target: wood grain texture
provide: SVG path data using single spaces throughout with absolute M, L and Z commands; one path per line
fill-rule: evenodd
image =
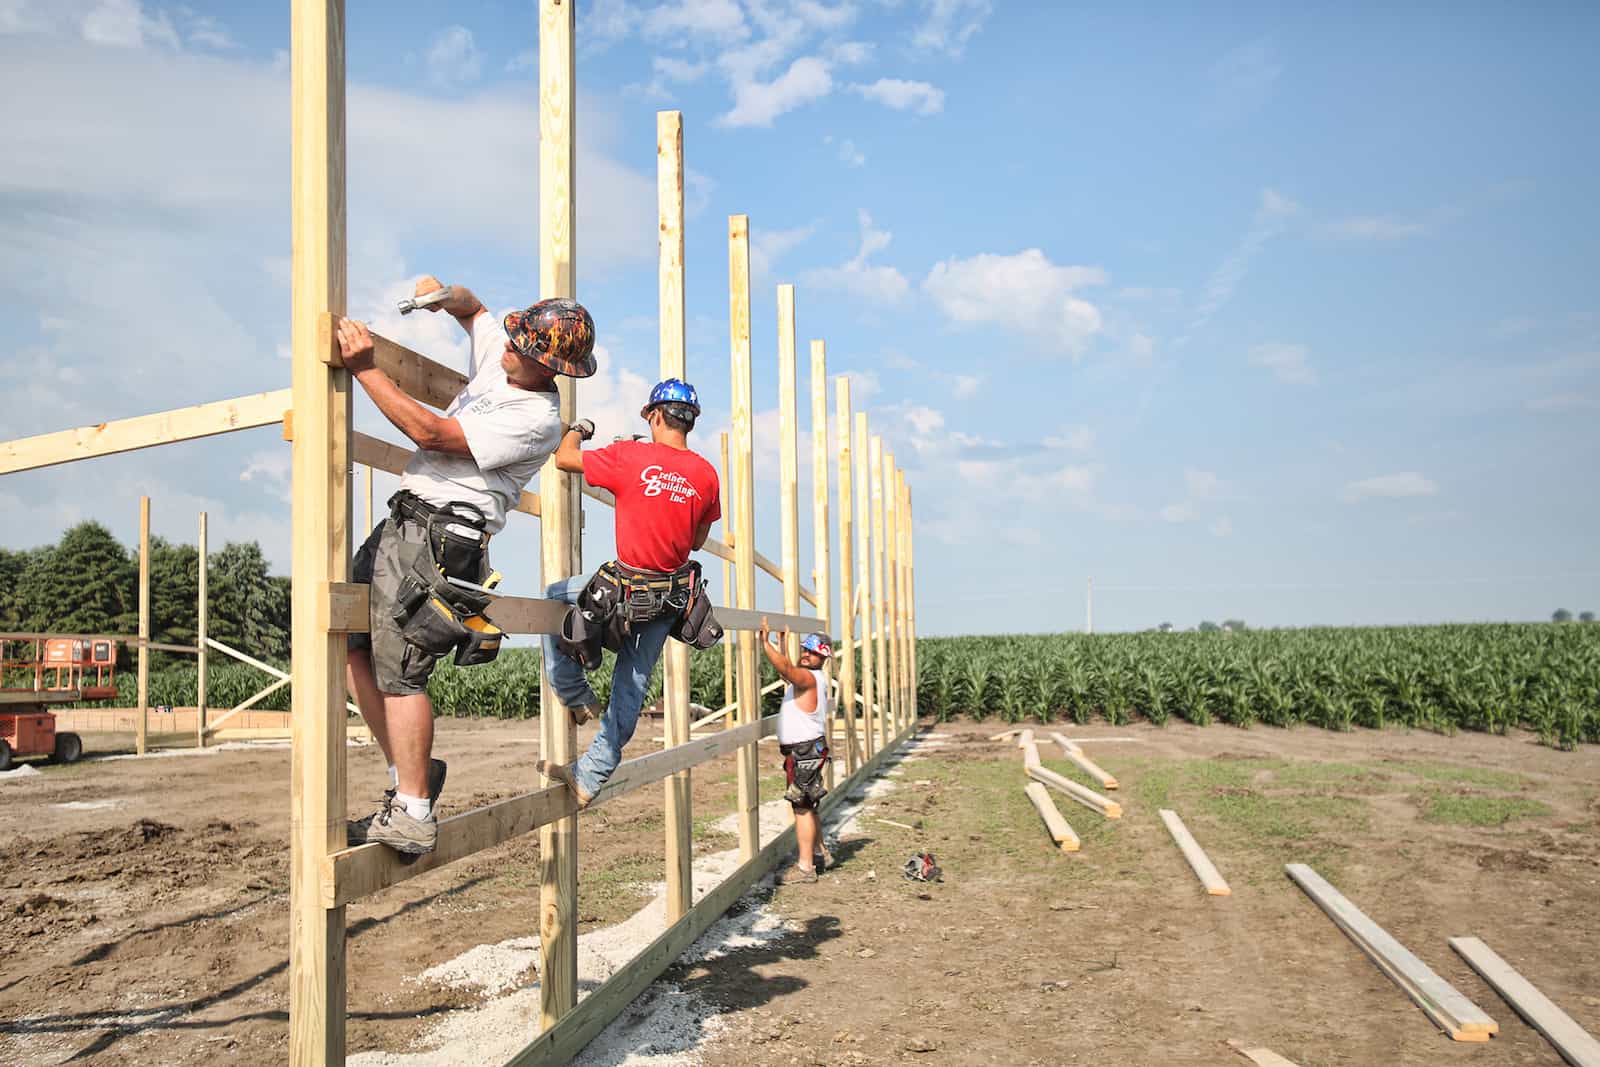
M 1564 1011 L 1535 987 L 1481 940 L 1475 937 L 1454 937 L 1449 940 L 1450 947 L 1459 955 L 1532 1027 L 1545 1037 L 1565 1060 L 1576 1067 L 1600 1067 L 1600 1042 L 1590 1035 Z
M 855 701 L 857 691 L 855 637 L 856 628 L 855 539 L 852 475 L 852 420 L 850 378 L 841 375 L 836 381 L 836 409 L 838 449 L 839 493 L 838 535 L 840 550 L 840 605 L 838 615 L 840 641 L 838 674 L 839 686 L 838 708 L 845 739 L 846 772 L 853 774 L 864 758 L 860 748 Z
M 729 286 L 730 304 L 731 452 L 735 473 L 730 494 L 732 501 L 732 535 L 736 558 L 736 601 L 738 609 L 752 613 L 755 607 L 755 533 L 750 310 L 749 217 L 735 214 L 729 218 Z M 749 862 L 759 850 L 759 778 L 756 747 L 751 744 L 738 755 L 736 806 L 738 818 L 741 860 Z M 759 716 L 757 636 L 750 628 L 738 631 L 736 680 L 739 722 L 747 723 Z
M 1242 1056 L 1249 1059 L 1260 1067 L 1298 1067 L 1293 1062 L 1268 1049 L 1260 1047 L 1250 1048 L 1245 1046 L 1244 1043 L 1230 1038 L 1227 1044 Z
M 205 747 L 208 713 L 207 685 L 209 652 L 205 644 L 208 631 L 209 612 L 208 607 L 208 514 L 202 511 L 199 515 L 197 547 L 197 610 L 196 651 L 197 658 L 196 747 Z
M 1029 767 L 1026 772 L 1030 777 L 1056 789 L 1089 808 L 1111 819 L 1119 819 L 1122 815 L 1122 810 L 1119 804 L 1047 768 L 1041 767 Z
M 1038 782 L 1030 782 L 1025 787 L 1025 792 L 1037 810 L 1053 840 L 1062 851 L 1079 851 L 1081 847 L 1080 840 L 1056 807 L 1045 786 Z
M 1499 1030 L 1496 1022 L 1426 965 L 1305 864 L 1291 863 L 1284 870 L 1352 941 L 1438 1025 L 1457 1041 L 1486 1041 Z
M 866 757 L 871 758 L 878 748 L 877 710 L 878 706 L 877 675 L 879 669 L 874 630 L 875 603 L 871 579 L 871 562 L 874 544 L 871 522 L 870 430 L 867 412 L 856 412 L 855 417 L 855 463 L 856 511 L 861 528 L 861 543 L 857 566 L 857 591 L 861 599 L 861 655 L 862 673 L 860 689 L 863 712 L 862 722 Z
M 403 474 L 406 466 L 414 455 L 415 451 L 357 431 L 352 436 L 352 457 L 356 463 L 366 465 L 369 470 L 368 484 L 369 504 L 365 532 L 372 530 L 370 470 L 375 468 L 396 475 Z M 535 516 L 540 515 L 540 503 L 538 495 L 522 490 L 519 500 L 511 510 Z
M 150 554 L 149 547 L 150 525 L 150 497 L 141 495 L 139 520 L 138 607 L 136 752 L 140 757 L 147 751 L 150 615 Z
M 1168 809 L 1159 809 L 1160 816 L 1183 855 L 1209 894 L 1213 896 L 1231 896 L 1231 889 L 1176 813 Z

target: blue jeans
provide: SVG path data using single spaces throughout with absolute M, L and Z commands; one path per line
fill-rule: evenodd
M 576 766 L 575 777 L 582 789 L 591 796 L 597 794 L 621 762 L 622 750 L 634 734 L 650 677 L 676 619 L 669 613 L 633 630 L 616 657 L 609 704 L 601 719 L 599 731 Z M 596 704 L 597 699 L 580 664 L 559 651 L 553 635 L 543 636 L 544 669 L 557 696 L 567 707 Z M 574 605 L 593 575 L 582 575 L 556 582 L 547 587 L 545 597 Z

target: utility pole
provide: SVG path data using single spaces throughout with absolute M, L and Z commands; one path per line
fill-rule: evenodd
M 1093 634 L 1092 615 L 1093 581 L 1091 576 L 1087 581 L 1086 606 L 1086 634 Z

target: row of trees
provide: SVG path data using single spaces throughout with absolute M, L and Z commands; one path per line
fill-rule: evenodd
M 1566 609 L 1559 609 L 1552 613 L 1552 622 L 1563 623 L 1573 621 L 1573 614 Z M 1596 617 L 1595 613 L 1591 611 L 1583 611 L 1576 616 L 1578 621 L 1584 623 L 1591 623 L 1595 621 Z
M 0 631 L 133 634 L 138 630 L 138 550 L 125 548 L 98 522 L 88 521 L 68 529 L 55 545 L 20 551 L 0 549 Z M 208 629 L 210 636 L 260 657 L 279 660 L 289 655 L 290 579 L 271 576 L 258 543 L 230 542 L 208 558 Z M 193 645 L 197 634 L 198 552 L 194 545 L 174 544 L 155 536 L 150 541 L 150 604 L 152 641 Z

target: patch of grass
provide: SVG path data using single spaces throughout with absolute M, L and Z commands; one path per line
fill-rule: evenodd
M 1352 798 L 1320 795 L 1269 795 L 1250 791 L 1215 792 L 1200 801 L 1201 810 L 1217 819 L 1242 843 L 1262 847 L 1276 847 L 1286 842 L 1302 842 L 1312 840 L 1320 834 L 1339 835 L 1366 831 L 1370 824 L 1370 809 L 1366 803 Z
M 1528 779 L 1518 774 L 1490 769 L 1433 762 L 1396 762 L 1383 762 L 1383 768 L 1397 770 L 1434 782 L 1457 785 L 1473 785 L 1502 790 L 1518 790 L 1530 784 Z
M 1271 785 L 1299 789 L 1329 787 L 1367 792 L 1375 791 L 1390 778 L 1378 768 L 1357 764 L 1333 762 L 1296 761 L 1283 763 L 1272 770 L 1268 780 Z
M 579 892 L 585 914 L 597 914 L 607 919 L 637 910 L 647 896 L 642 887 L 660 879 L 662 875 L 662 860 L 656 855 L 638 853 L 624 856 L 596 869 L 580 873 Z
M 1520 797 L 1445 792 L 1438 790 L 1424 790 L 1418 794 L 1423 820 L 1431 822 L 1484 827 L 1500 826 L 1513 819 L 1551 815 L 1553 810 L 1539 801 Z

